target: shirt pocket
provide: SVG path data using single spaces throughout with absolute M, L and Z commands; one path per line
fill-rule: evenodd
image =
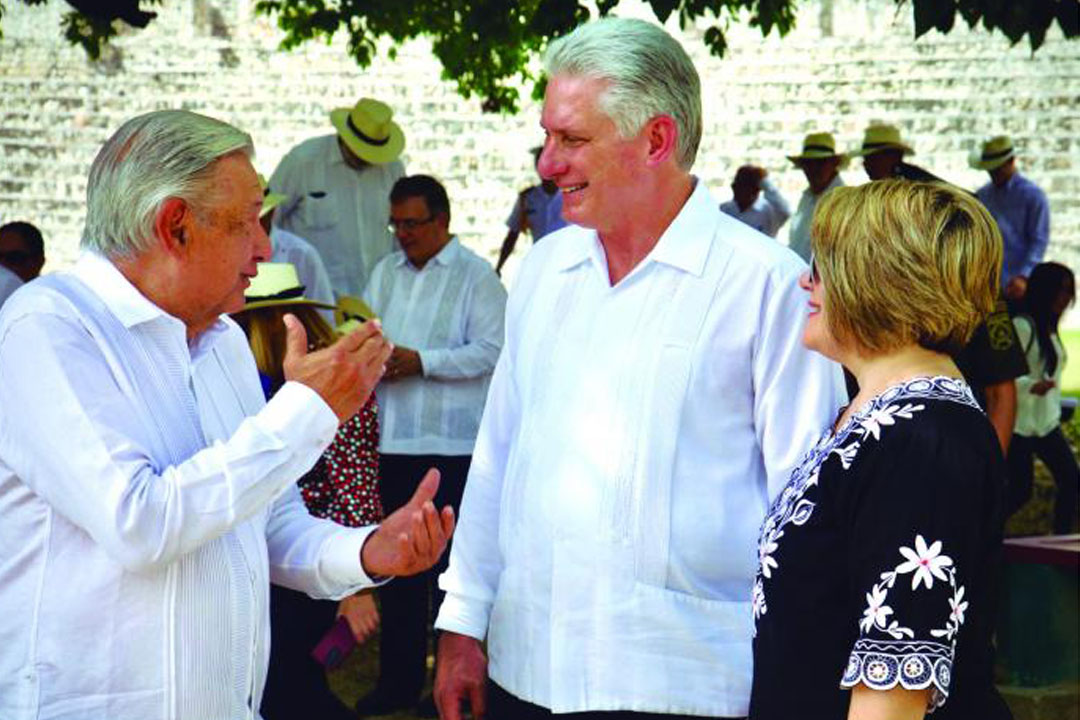
M 313 230 L 326 230 L 337 224 L 336 204 L 332 195 L 325 191 L 310 191 L 302 198 L 298 212 L 301 223 L 304 227 Z

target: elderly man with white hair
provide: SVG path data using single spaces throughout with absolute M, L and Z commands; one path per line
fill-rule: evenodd
M 571 712 L 574 718 L 734 717 L 746 715 L 751 684 L 751 594 L 759 526 L 771 499 L 840 401 L 839 368 L 803 349 L 800 340 L 806 301 L 797 281 L 805 266 L 794 254 L 726 214 L 691 170 L 702 133 L 700 79 L 684 49 L 660 27 L 641 20 L 609 19 L 586 24 L 549 46 L 545 64 L 549 79 L 541 119 L 547 137 L 537 170 L 561 189 L 564 217 L 574 224 L 549 235 L 529 253 L 515 282 L 507 307 L 505 343 L 493 377 L 462 505 L 461 523 L 441 585 L 447 594 L 437 620 L 440 636 L 435 694 L 443 720 L 460 720 L 462 703 L 489 720 L 528 720 Z
M 245 287 L 271 249 L 258 217 L 264 196 L 251 163 L 251 137 L 220 121 L 183 111 L 157 111 L 127 121 L 102 147 L 90 170 L 82 256 L 70 272 L 52 274 L 15 293 L 0 313 L 0 717 L 9 720 L 37 718 L 135 720 L 257 718 L 268 658 L 268 581 L 323 597 L 342 597 L 385 576 L 415 573 L 433 564 L 454 528 L 452 512 L 439 513 L 431 503 L 439 478 L 431 472 L 408 506 L 379 526 L 353 530 L 308 515 L 294 481 L 314 464 L 342 421 L 357 412 L 382 374 L 391 348 L 375 324 L 367 324 L 325 350 L 309 353 L 302 326 L 291 316 L 287 321 L 286 385 L 265 403 L 254 361 L 239 326 L 223 315 L 243 307 Z

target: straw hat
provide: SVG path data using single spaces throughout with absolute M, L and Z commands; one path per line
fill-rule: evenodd
M 1014 157 L 1014 146 L 1009 136 L 996 136 L 983 144 L 981 153 L 974 153 L 968 162 L 972 168 L 990 171 L 1004 164 L 1010 159 Z
M 853 156 L 864 156 L 887 150 L 900 150 L 903 155 L 915 154 L 913 148 L 902 140 L 899 129 L 893 125 L 883 124 L 871 124 L 865 131 L 861 148 L 849 154 Z
M 263 174 L 259 173 L 258 178 L 260 185 L 263 190 L 264 194 L 263 204 L 259 214 L 260 218 L 263 217 L 287 200 L 289 196 L 279 193 L 269 192 L 268 183 Z
M 338 297 L 338 303 L 335 313 L 336 330 L 341 334 L 345 334 L 359 327 L 361 322 L 379 317 L 360 297 L 343 295 Z
M 339 136 L 356 156 L 370 163 L 379 164 L 390 162 L 398 158 L 404 148 L 404 136 L 400 127 L 392 121 L 393 112 L 389 106 L 377 100 L 362 97 L 353 108 L 339 108 L 330 112 L 330 120 Z
M 803 160 L 822 159 L 839 157 L 845 162 L 848 157 L 842 153 L 837 153 L 835 139 L 831 133 L 812 133 L 807 135 L 804 140 L 801 154 L 787 156 L 797 167 Z
M 267 262 L 259 263 L 257 275 L 252 278 L 245 294 L 244 311 L 270 307 L 294 305 L 304 305 L 333 310 L 334 306 L 303 297 L 304 286 L 300 284 L 295 266 L 291 263 Z

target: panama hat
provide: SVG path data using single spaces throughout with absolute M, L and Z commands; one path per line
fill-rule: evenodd
M 902 141 L 899 129 L 893 125 L 883 124 L 871 124 L 865 131 L 861 149 L 849 153 L 854 156 L 864 156 L 887 150 L 900 150 L 903 155 L 915 154 L 913 148 Z
M 339 136 L 346 145 L 357 157 L 370 163 L 379 164 L 396 160 L 404 148 L 404 136 L 400 127 L 392 121 L 393 112 L 389 106 L 377 100 L 362 97 L 353 108 L 339 108 L 330 112 L 330 119 Z
M 1004 164 L 1010 159 L 1014 157 L 1014 148 L 1011 139 L 1007 136 L 996 136 L 983 144 L 981 153 L 974 153 L 970 159 L 969 163 L 972 168 L 990 171 Z
M 338 304 L 335 310 L 335 320 L 338 332 L 344 334 L 358 327 L 361 322 L 379 317 L 360 297 L 341 295 L 338 299 Z
M 835 157 L 839 157 L 845 162 L 848 157 L 842 153 L 837 153 L 835 141 L 832 133 L 812 133 L 807 135 L 804 140 L 801 154 L 787 156 L 797 167 L 803 160 L 823 159 Z
M 257 276 L 252 278 L 245 294 L 244 311 L 270 307 L 294 305 L 304 305 L 333 310 L 334 306 L 303 297 L 304 286 L 300 284 L 296 268 L 292 263 L 266 262 L 257 264 Z
M 264 197 L 262 207 L 259 214 L 260 218 L 265 216 L 288 199 L 288 196 L 278 193 L 269 192 L 268 184 L 263 174 L 259 173 L 258 178 L 261 187 L 264 193 Z

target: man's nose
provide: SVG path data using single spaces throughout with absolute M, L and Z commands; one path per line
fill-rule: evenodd
M 547 180 L 553 180 L 564 171 L 565 164 L 560 156 L 559 150 L 552 139 L 548 138 L 544 144 L 539 158 L 537 162 L 537 171 L 541 178 Z
M 272 243 L 268 234 L 264 229 L 261 224 L 258 224 L 255 246 L 254 250 L 257 262 L 264 262 L 270 259 L 272 255 Z

